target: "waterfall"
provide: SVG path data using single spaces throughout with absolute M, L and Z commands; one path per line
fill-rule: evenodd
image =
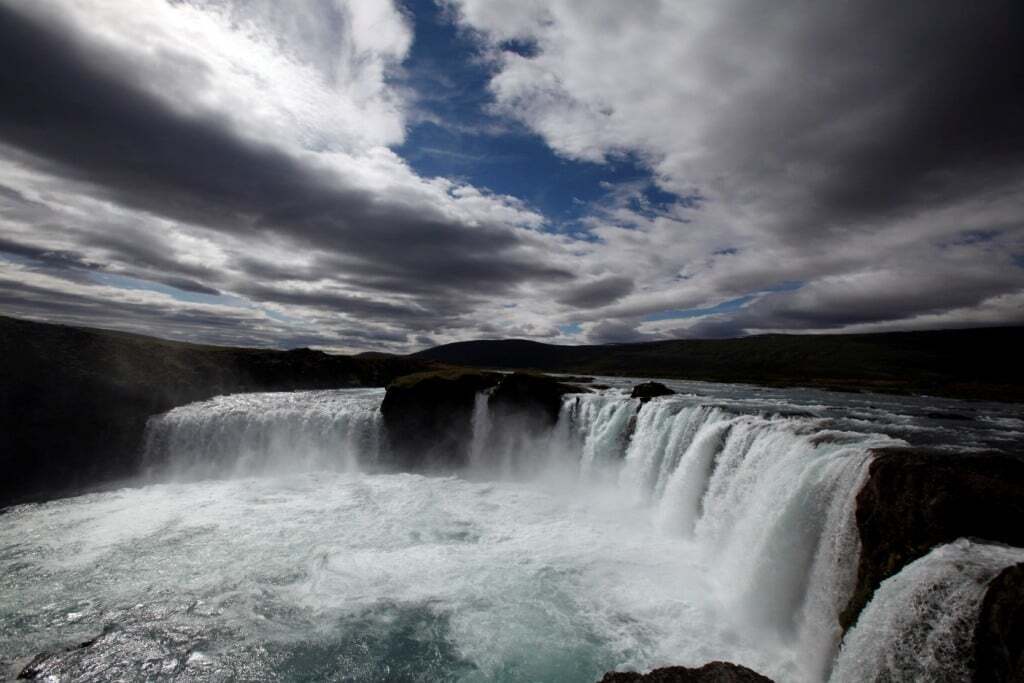
M 474 468 L 482 468 L 486 465 L 487 448 L 491 430 L 491 422 L 489 406 L 490 390 L 477 393 L 475 400 L 471 423 L 472 437 L 470 446 L 469 461 L 470 466 Z
M 808 416 L 740 412 L 735 407 L 717 406 L 678 396 L 657 399 L 642 405 L 618 390 L 590 394 L 565 396 L 556 427 L 548 435 L 523 435 L 517 442 L 495 447 L 493 417 L 489 413 L 486 393 L 478 395 L 474 410 L 471 464 L 500 476 L 512 469 L 509 463 L 525 461 L 543 451 L 547 458 L 567 457 L 575 466 L 580 483 L 597 482 L 612 486 L 633 503 L 649 510 L 652 524 L 667 535 L 690 540 L 696 553 L 714 570 L 728 612 L 737 616 L 736 629 L 752 638 L 771 638 L 801 653 L 793 666 L 794 675 L 805 680 L 825 680 L 842 637 L 837 616 L 852 592 L 860 545 L 854 520 L 855 498 L 865 477 L 871 449 L 902 443 L 884 435 L 833 430 L 827 420 Z
M 379 408 L 383 390 L 363 390 L 233 394 L 182 406 L 150 419 L 146 428 L 144 461 L 151 474 L 188 479 L 324 470 L 353 471 L 377 461 L 382 447 L 383 433 Z
M 984 544 L 963 539 L 935 548 L 928 554 L 903 568 L 899 573 L 883 582 L 853 628 L 846 636 L 831 679 L 836 683 L 889 680 L 923 680 L 970 681 L 973 673 L 972 658 L 973 632 L 988 583 L 1005 567 L 1024 561 L 1024 549 Z
M 768 639 L 797 654 L 790 667 L 795 680 L 825 680 L 841 639 L 837 616 L 851 593 L 860 545 L 854 523 L 855 497 L 866 475 L 871 449 L 902 443 L 884 435 L 833 430 L 827 419 L 749 411 L 741 406 L 709 404 L 695 397 L 664 396 L 644 404 L 614 388 L 600 392 L 565 396 L 554 428 L 506 411 L 494 413 L 487 391 L 476 395 L 468 438 L 467 469 L 486 477 L 543 477 L 556 464 L 585 488 L 596 483 L 637 507 L 662 534 L 692 544 L 694 556 L 712 571 L 724 611 L 736 618 L 730 627 L 747 640 Z M 377 461 L 383 442 L 379 390 L 229 395 L 179 408 L 152 419 L 147 430 L 147 458 L 152 468 L 188 478 L 215 477 L 322 469 L 355 470 Z
M 899 443 L 885 436 L 827 430 L 825 421 L 813 418 L 741 414 L 717 407 L 664 398 L 644 405 L 637 416 L 636 428 L 622 457 L 619 484 L 634 500 L 651 504 L 653 522 L 667 534 L 690 538 L 717 575 L 733 613 L 742 615 L 741 630 L 756 630 L 794 645 L 802 654 L 800 677 L 816 681 L 825 678 L 841 637 L 837 616 L 851 592 L 860 547 L 854 521 L 855 497 L 866 474 L 870 449 Z M 611 407 L 601 406 L 609 426 L 617 413 Z
M 570 432 L 575 433 L 577 443 L 581 444 L 580 465 L 581 474 L 585 477 L 600 477 L 616 464 L 621 457 L 630 436 L 628 432 L 631 419 L 635 414 L 637 402 L 619 393 L 611 392 L 592 395 L 584 395 L 565 399 L 574 402 L 574 409 L 568 414 L 572 422 Z

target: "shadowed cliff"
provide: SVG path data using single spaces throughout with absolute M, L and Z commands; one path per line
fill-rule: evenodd
M 141 441 L 147 418 L 172 407 L 226 393 L 383 386 L 399 376 L 425 369 L 427 362 L 405 358 L 357 358 L 331 355 L 307 349 L 283 351 L 194 345 L 117 332 L 38 323 L 0 316 L 0 463 L 5 475 L 0 481 L 0 505 L 67 493 L 136 474 Z

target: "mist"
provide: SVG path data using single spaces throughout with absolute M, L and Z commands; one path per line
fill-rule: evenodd
M 839 405 L 823 405 L 820 392 L 764 391 L 754 399 L 724 385 L 672 383 L 681 393 L 643 403 L 630 397 L 620 379 L 611 388 L 566 395 L 553 426 L 535 412 L 491 405 L 489 389 L 477 393 L 462 461 L 404 463 L 391 451 L 379 408 L 384 392 L 378 389 L 228 395 L 176 408 L 150 419 L 146 429 L 144 471 L 133 487 L 10 512 L 6 533 L 46 533 L 47 541 L 32 551 L 29 562 L 69 585 L 90 585 L 92 598 L 80 603 L 70 595 L 58 601 L 15 568 L 5 590 L 28 590 L 19 601 L 43 620 L 59 617 L 66 635 L 96 618 L 111 619 L 108 604 L 124 604 L 116 634 L 100 635 L 101 646 L 60 658 L 57 670 L 69 675 L 134 651 L 159 652 L 159 667 L 176 675 L 198 676 L 250 665 L 301 675 L 316 675 L 317 666 L 360 666 L 367 676 L 416 671 L 463 680 L 592 680 L 611 667 L 645 668 L 719 658 L 742 662 L 782 681 L 854 681 L 879 626 L 906 598 L 874 608 L 848 636 L 836 675 L 829 678 L 843 635 L 836 618 L 851 596 L 859 547 L 853 512 L 873 449 L 903 445 L 915 431 L 946 431 L 910 399 L 891 398 L 882 408 L 852 397 Z M 994 424 L 961 437 L 981 443 L 1008 437 Z M 150 632 L 154 610 L 162 616 L 157 632 L 179 634 L 170 640 Z M 884 646 L 898 655 L 910 646 L 893 639 Z M 986 565 L 991 573 L 1009 563 L 1009 555 Z M 139 613 L 126 606 L 140 600 L 148 606 Z M 30 627 L 7 646 L 34 633 Z

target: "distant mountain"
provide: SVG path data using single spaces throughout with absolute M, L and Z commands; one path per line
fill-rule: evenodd
M 1024 343 L 1024 326 L 930 331 L 847 335 L 764 335 L 722 340 L 678 340 L 628 344 L 588 346 L 559 346 L 523 340 L 490 340 L 450 343 L 413 354 L 413 358 L 481 368 L 531 370 L 563 373 L 684 379 L 748 383 L 778 386 L 805 386 L 847 391 L 873 391 L 893 393 L 918 393 L 959 398 L 1024 401 L 1024 363 L 1020 362 Z

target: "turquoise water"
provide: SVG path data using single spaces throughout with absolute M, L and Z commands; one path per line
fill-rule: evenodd
M 0 666 L 11 677 L 26 666 L 47 680 L 597 681 L 605 671 L 734 660 L 781 681 L 826 681 L 840 643 L 836 614 L 847 603 L 859 548 L 853 523 L 854 501 L 873 447 L 911 443 L 962 451 L 1020 446 L 1024 423 L 1011 406 L 674 382 L 678 394 L 640 405 L 627 397 L 627 380 L 608 380 L 609 390 L 565 398 L 557 426 L 542 433 L 525 432 L 490 414 L 486 394 L 477 397 L 468 467 L 456 477 L 383 472 L 388 448 L 378 409 L 383 390 L 242 394 L 184 406 L 151 421 L 147 444 L 147 476 L 134 487 L 7 509 L 0 519 Z M 874 643 L 884 637 L 859 634 L 835 680 L 871 660 Z M 894 616 L 875 605 L 872 623 L 891 623 Z M 916 594 L 893 583 L 892 590 L 916 606 Z

